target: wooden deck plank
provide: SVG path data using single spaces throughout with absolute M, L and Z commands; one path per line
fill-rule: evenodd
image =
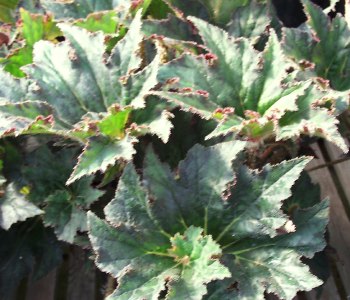
M 333 270 L 333 274 L 337 289 L 341 299 L 346 299 L 347 296 L 350 296 L 350 240 L 350 223 L 337 189 L 334 183 L 334 180 L 328 168 L 322 168 L 309 172 L 310 176 L 312 177 L 313 181 L 319 183 L 321 188 L 321 194 L 323 198 L 330 197 L 330 220 L 328 226 L 330 238 L 330 244 L 335 250 L 334 258 L 333 259 L 336 270 Z M 319 158 L 314 160 L 308 165 L 307 170 L 318 165 L 325 163 L 320 147 L 316 146 L 314 149 Z M 335 273 L 339 273 L 341 279 L 338 279 Z M 334 299 L 338 295 L 333 295 Z
M 26 296 L 26 300 L 54 300 L 55 289 L 56 277 L 56 269 L 55 269 L 41 279 L 33 282 L 29 281 L 28 284 Z
M 338 291 L 334 281 L 334 277 L 330 276 L 324 285 L 322 291 L 320 295 L 319 296 L 315 290 L 314 290 L 310 292 L 306 293 L 306 300 L 343 300 L 338 293 Z M 302 299 L 297 299 L 300 300 Z
M 331 165 L 329 168 L 331 172 L 335 172 L 336 180 L 338 180 L 342 190 L 342 193 L 344 193 L 342 200 L 347 213 L 349 220 L 350 218 L 350 186 L 349 182 L 350 172 L 350 159 L 337 164 Z M 332 161 L 342 158 L 346 155 L 336 146 L 330 143 L 325 143 L 325 147 L 329 156 L 329 160 Z
M 69 259 L 69 276 L 68 281 L 67 300 L 95 300 L 95 296 L 96 294 L 95 290 L 96 286 L 95 281 L 95 268 L 93 262 L 88 259 L 86 252 L 82 249 L 78 247 L 72 247 Z

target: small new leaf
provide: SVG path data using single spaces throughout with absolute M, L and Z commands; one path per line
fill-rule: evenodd
M 232 15 L 231 20 L 227 26 L 227 30 L 229 34 L 235 37 L 240 37 L 255 38 L 260 36 L 264 32 L 272 20 L 268 14 L 268 9 L 265 3 L 259 3 L 255 0 L 251 0 L 253 1 L 249 1 L 247 5 L 237 8 Z

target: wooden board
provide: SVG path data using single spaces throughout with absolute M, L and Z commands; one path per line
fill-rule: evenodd
M 329 166 L 329 169 L 332 174 L 333 179 L 337 185 L 339 185 L 338 189 L 341 189 L 337 192 L 339 192 L 348 217 L 350 220 L 350 164 L 350 160 L 347 160 L 340 163 Z M 325 143 L 325 148 L 328 155 L 328 161 L 333 161 L 338 160 L 343 158 L 347 158 L 347 155 L 342 152 L 339 148 L 334 145 L 329 143 Z M 327 161 L 326 157 L 323 158 Z
M 37 281 L 32 282 L 29 280 L 27 289 L 26 300 L 54 300 L 55 289 L 56 277 L 56 270 L 53 270 L 47 275 L 41 279 Z
M 312 177 L 313 181 L 319 183 L 321 188 L 321 194 L 323 198 L 330 197 L 330 219 L 328 227 L 330 235 L 330 244 L 333 249 L 329 252 L 335 252 L 329 256 L 334 263 L 333 268 L 333 277 L 340 299 L 346 299 L 346 297 L 350 295 L 350 222 L 346 213 L 342 200 L 334 183 L 334 179 L 327 167 L 309 172 L 310 176 Z M 314 148 L 314 149 L 320 159 L 316 159 L 308 165 L 308 169 L 312 168 L 320 164 L 326 164 L 319 146 Z M 323 299 L 327 299 L 328 295 L 325 294 Z M 335 294 L 332 299 L 336 299 L 337 295 Z
M 95 269 L 93 261 L 89 260 L 86 252 L 82 249 L 76 246 L 72 247 L 69 259 L 69 270 L 68 287 L 66 300 L 95 300 Z
M 324 285 L 322 291 L 322 292 L 319 296 L 315 290 L 314 290 L 305 294 L 305 298 L 301 299 L 300 298 L 297 300 L 342 300 L 338 292 L 333 276 L 330 276 L 327 281 Z

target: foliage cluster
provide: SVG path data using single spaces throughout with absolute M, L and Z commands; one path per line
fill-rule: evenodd
M 283 299 L 292 299 L 298 291 L 308 291 L 323 284 L 309 266 L 316 252 L 322 251 L 326 244 L 324 237 L 328 220 L 328 200 L 320 201 L 318 186 L 313 185 L 303 169 L 310 160 L 310 145 L 321 137 L 347 152 L 347 145 L 338 129 L 339 115 L 348 110 L 350 83 L 350 5 L 346 5 L 344 15 L 334 13 L 336 0 L 324 9 L 307 0 L 301 1 L 307 21 L 296 28 L 285 27 L 273 2 L 252 0 L 146 0 L 142 1 L 120 0 L 34 0 L 28 1 L 0 0 L 0 198 L 0 299 L 12 299 L 18 285 L 24 277 L 40 278 L 60 263 L 65 245 L 74 243 L 91 253 L 97 267 L 117 279 L 118 287 L 107 299 L 209 299 L 264 299 L 265 293 L 272 293 Z

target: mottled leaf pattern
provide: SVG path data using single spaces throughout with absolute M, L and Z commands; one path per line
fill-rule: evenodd
M 0 199 L 0 227 L 6 230 L 8 230 L 13 224 L 41 214 L 44 212 L 33 204 L 27 201 L 24 195 L 22 195 L 18 192 L 13 184 L 9 184 L 3 193 L 5 193 Z
M 143 68 L 141 64 L 142 58 L 138 54 L 143 38 L 141 31 L 141 12 L 138 12 L 125 37 L 116 45 L 107 61 L 106 56 L 105 35 L 101 32 L 91 33 L 79 27 L 61 23 L 59 26 L 66 39 L 63 43 L 54 44 L 48 41 L 39 41 L 34 46 L 34 63 L 23 68 L 24 72 L 29 75 L 30 80 L 23 80 L 23 85 L 29 85 L 29 89 L 22 95 L 13 95 L 5 85 L 3 95 L 10 101 L 20 101 L 24 96 L 34 101 L 16 103 L 17 110 L 8 111 L 8 103 L 2 107 L 2 133 L 19 135 L 25 133 L 40 134 L 44 133 L 57 134 L 74 140 L 81 144 L 85 144 L 85 150 L 80 156 L 79 161 L 68 183 L 72 182 L 86 175 L 94 174 L 99 171 L 105 172 L 109 166 L 113 166 L 119 159 L 130 160 L 134 154 L 133 145 L 137 140 L 133 138 L 125 138 L 127 128 L 131 123 L 129 119 L 129 111 L 145 107 L 145 98 L 150 91 L 157 83 L 157 75 L 160 59 L 157 54 L 152 63 Z M 150 132 L 158 135 L 163 141 L 167 141 L 172 126 L 169 121 L 171 114 L 160 111 L 160 115 L 147 115 L 149 111 L 139 112 L 143 121 L 135 134 L 140 135 Z M 43 29 L 49 29 L 55 25 L 42 20 L 23 12 L 28 22 L 34 22 L 38 32 L 30 33 L 26 26 L 23 33 L 28 41 L 28 48 L 38 39 L 37 35 L 50 34 Z M 4 74 L 5 84 L 21 87 L 21 81 L 12 79 Z M 120 123 L 119 119 L 123 111 L 128 112 Z M 118 114 L 113 117 L 113 111 L 122 111 Z M 159 125 L 166 127 L 158 129 Z M 38 117 L 41 121 L 37 124 Z
M 336 127 L 335 115 L 339 113 L 320 107 L 325 102 L 336 105 L 340 96 L 343 102 L 347 102 L 346 96 L 329 89 L 324 90 L 311 81 L 299 81 L 293 80 L 294 73 L 290 73 L 291 62 L 285 56 L 276 34 L 271 29 L 269 38 L 263 52 L 259 52 L 254 49 L 251 40 L 244 38 L 234 38 L 223 30 L 197 18 L 191 17 L 190 19 L 198 29 L 206 47 L 210 52 L 202 57 L 186 54 L 179 58 L 163 65 L 160 69 L 158 77 L 164 86 L 162 92 L 154 93 L 178 105 L 184 110 L 196 113 L 207 119 L 215 119 L 218 123 L 218 127 L 206 138 L 210 138 L 233 132 L 254 140 L 264 139 L 273 136 L 277 133 L 277 139 L 295 139 L 302 134 L 307 134 L 311 136 L 321 136 L 331 141 L 337 145 L 345 152 L 347 151 L 345 144 Z M 292 125 L 285 121 L 291 118 L 299 120 L 296 125 L 298 129 L 290 130 L 288 126 Z M 325 121 L 328 125 L 321 130 L 315 130 L 316 126 L 322 127 Z M 309 114 L 298 111 L 308 110 Z M 287 131 L 291 134 L 278 134 Z M 291 117 L 285 118 L 286 113 Z
M 80 18 L 84 18 L 91 13 L 100 11 L 113 10 L 114 8 L 122 6 L 126 7 L 130 6 L 129 1 L 123 0 L 77 0 L 67 1 L 45 0 L 41 0 L 42 5 L 49 11 L 53 13 L 56 18 L 60 19 L 69 18 L 73 18 L 77 19 Z
M 280 210 L 284 200 L 290 197 L 292 186 L 299 176 L 309 159 L 305 158 L 290 160 L 274 166 L 267 166 L 259 173 L 237 166 L 232 170 L 232 161 L 244 147 L 244 143 L 238 141 L 219 144 L 207 148 L 197 145 L 190 150 L 187 156 L 179 165 L 175 175 L 168 166 L 160 161 L 150 148 L 146 156 L 142 184 L 132 164 L 127 165 L 121 178 L 114 198 L 105 208 L 106 222 L 89 213 L 89 236 L 97 255 L 96 264 L 104 271 L 110 273 L 118 279 L 119 286 L 108 299 L 157 299 L 166 287 L 168 299 L 241 299 L 264 299 L 264 291 L 271 292 L 285 299 L 292 299 L 298 290 L 310 290 L 323 282 L 310 273 L 307 266 L 300 261 L 301 256 L 311 257 L 324 247 L 324 230 L 327 222 L 328 202 L 322 202 L 309 209 L 296 211 L 293 218 L 295 229 L 279 233 L 279 229 L 293 221 Z M 229 289 L 235 282 L 239 290 Z
M 334 89 L 342 91 L 350 89 L 350 82 L 348 79 L 350 73 L 349 52 L 348 46 L 350 39 L 350 31 L 349 24 L 345 18 L 338 14 L 331 22 L 326 13 L 319 7 L 308 0 L 303 0 L 304 7 L 308 18 L 307 23 L 297 28 L 284 28 L 285 37 L 284 41 L 286 52 L 298 61 L 303 60 L 307 60 L 315 64 L 315 71 L 317 75 L 326 79 L 330 80 L 330 84 Z
M 67 182 L 67 184 L 70 184 L 83 176 L 95 174 L 98 170 L 99 171 L 105 172 L 109 166 L 114 165 L 118 159 L 131 160 L 132 156 L 135 152 L 133 145 L 137 140 L 133 138 L 126 137 L 121 140 L 113 141 L 108 138 L 100 137 L 93 137 L 89 139 L 88 143 L 79 157 L 78 162 L 74 169 L 73 173 Z

